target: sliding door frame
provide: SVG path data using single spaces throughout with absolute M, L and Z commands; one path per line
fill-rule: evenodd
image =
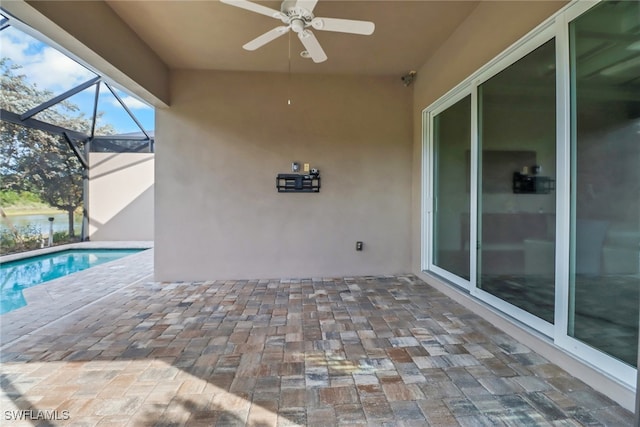
M 572 241 L 575 237 L 575 218 L 571 219 L 572 182 L 575 182 L 575 162 L 572 158 L 573 143 L 571 99 L 575 94 L 571 87 L 569 23 L 600 2 L 596 0 L 570 3 L 431 105 L 422 111 L 423 136 L 422 171 L 422 269 L 443 278 L 466 291 L 474 298 L 490 305 L 526 328 L 530 328 L 544 335 L 557 346 L 631 389 L 636 389 L 638 370 L 627 364 L 570 336 L 568 332 L 571 297 L 569 284 L 572 259 L 571 252 Z M 478 179 L 482 171 L 479 160 L 478 86 L 553 38 L 555 38 L 556 78 L 556 172 L 555 275 L 555 303 L 554 324 L 547 322 L 477 287 L 478 243 L 481 233 L 478 217 L 480 206 Z M 434 207 L 437 210 L 437 197 L 434 193 L 434 148 L 433 123 L 434 117 L 468 95 L 471 95 L 471 144 L 470 245 L 470 280 L 464 279 L 435 265 L 432 260 Z
M 471 94 L 469 85 L 464 85 L 443 99 L 442 103 L 434 104 L 432 109 L 423 111 L 423 129 L 425 129 L 423 156 L 426 166 L 424 170 L 429 172 L 423 174 L 423 187 L 426 191 L 426 196 L 422 199 L 426 201 L 423 211 L 423 230 L 427 231 L 423 234 L 424 244 L 422 269 L 431 271 L 452 283 L 464 289 L 469 291 L 474 279 L 474 268 L 472 263 L 470 267 L 471 280 L 465 279 L 434 264 L 434 255 L 433 251 L 434 241 L 434 226 L 435 214 L 438 208 L 438 196 L 435 192 L 435 182 L 434 175 L 436 171 L 435 165 L 434 118 Z M 473 134 L 473 129 L 471 135 L 471 188 L 473 188 L 474 167 Z M 470 218 L 473 218 L 473 191 L 471 191 L 470 210 Z M 471 238 L 472 233 L 469 237 L 470 253 L 474 242 Z M 471 100 L 471 110 L 473 115 L 473 100 Z M 469 221 L 472 227 L 473 221 Z

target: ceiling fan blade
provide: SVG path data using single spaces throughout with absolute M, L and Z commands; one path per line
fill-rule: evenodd
M 325 53 L 314 34 L 310 30 L 305 30 L 297 34 L 307 51 L 314 62 L 317 63 L 323 62 L 328 59 Z
M 257 49 L 261 47 L 279 37 L 283 35 L 289 31 L 289 27 L 283 26 L 279 26 L 261 35 L 242 46 L 246 50 L 252 51 Z
M 321 18 L 317 17 L 312 20 L 312 25 L 314 29 L 325 31 L 341 32 L 354 34 L 369 35 L 373 33 L 375 29 L 375 24 L 369 21 L 351 20 L 347 19 L 327 18 Z
M 262 5 L 245 0 L 220 0 L 222 3 L 237 7 L 254 12 L 268 16 L 278 19 L 281 19 L 282 14 L 280 11 L 263 6 Z
M 295 3 L 295 8 L 303 8 L 310 12 L 312 12 L 316 5 L 318 0 L 297 0 L 296 5 Z

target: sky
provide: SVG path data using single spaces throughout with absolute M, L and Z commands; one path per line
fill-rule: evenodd
M 11 63 L 22 67 L 15 73 L 25 75 L 28 83 L 34 84 L 40 89 L 45 89 L 52 92 L 52 97 L 60 94 L 95 77 L 95 74 L 57 50 L 13 27 L 8 27 L 0 32 L 0 57 L 9 59 Z M 140 130 L 104 84 L 102 83 L 98 105 L 98 111 L 103 113 L 97 123 L 97 127 L 102 125 L 109 124 L 119 133 L 139 132 Z M 125 103 L 145 129 L 151 132 L 154 128 L 154 109 L 145 103 L 121 90 L 117 90 L 117 94 Z M 77 105 L 87 118 L 93 115 L 93 105 L 95 94 L 95 85 L 69 98 L 70 102 Z

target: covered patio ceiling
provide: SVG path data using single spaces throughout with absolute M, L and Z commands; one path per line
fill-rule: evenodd
M 402 76 L 423 66 L 458 29 L 482 1 L 375 0 L 363 1 L 319 0 L 313 10 L 314 16 L 370 21 L 375 23 L 375 32 L 368 36 L 313 30 L 328 59 L 318 64 L 299 55 L 305 49 L 295 35 L 280 37 L 254 51 L 243 50 L 242 45 L 283 23 L 279 20 L 213 0 L 207 1 L 119 1 L 115 0 L 73 1 L 10 0 L 3 3 L 4 9 L 94 68 L 156 107 L 170 106 L 169 86 L 171 70 L 213 70 L 243 72 L 279 72 L 323 74 L 354 74 L 366 76 Z M 527 2 L 504 1 L 512 14 L 527 13 Z M 511 21 L 505 17 L 504 24 L 495 28 L 496 35 L 513 30 Z M 258 1 L 260 5 L 279 10 L 281 1 Z M 551 1 L 550 11 L 561 7 L 566 1 Z M 463 33 L 462 38 L 474 37 Z
M 371 75 L 401 75 L 422 65 L 477 6 L 478 1 L 345 1 L 319 0 L 313 11 L 315 16 L 373 21 L 376 31 L 370 36 L 355 35 L 323 31 L 314 31 L 328 57 L 327 61 L 317 64 L 298 55 L 304 48 L 295 35 L 291 35 L 291 71 L 309 73 L 353 73 Z M 244 44 L 269 30 L 283 24 L 278 20 L 215 1 L 149 1 L 139 2 L 106 0 L 108 4 L 129 27 L 172 69 L 199 69 L 282 72 L 288 71 L 288 35 L 283 36 L 252 52 L 241 49 Z M 279 10 L 281 1 L 258 1 L 262 5 Z

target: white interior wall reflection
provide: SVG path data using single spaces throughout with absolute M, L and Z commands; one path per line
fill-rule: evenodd
M 520 58 L 494 62 L 459 85 L 478 80 L 472 87 L 472 145 L 478 156 L 478 174 L 467 181 L 471 188 L 471 212 L 472 219 L 468 241 L 480 243 L 477 257 L 470 253 L 460 262 L 477 268 L 477 275 L 471 272 L 471 293 L 550 337 L 560 346 L 612 375 L 631 387 L 635 386 L 638 334 L 638 296 L 640 285 L 640 142 L 640 46 L 640 2 L 602 2 L 589 10 L 585 5 L 574 5 L 528 36 L 528 42 L 537 41 L 534 49 L 525 41 L 512 48 L 502 59 L 515 55 Z M 491 177 L 487 160 L 488 151 L 535 151 L 535 164 L 542 166 L 541 175 L 560 180 L 557 191 L 544 194 L 515 194 L 510 191 L 489 191 L 486 180 Z M 532 236 L 512 242 L 493 242 L 507 257 L 489 265 L 484 251 L 494 236 L 487 234 L 486 213 L 508 222 L 518 214 L 530 219 L 538 215 L 550 216 L 546 236 Z M 425 147 L 430 147 L 432 167 L 426 174 L 435 201 L 448 189 L 441 184 L 444 169 L 459 170 L 467 159 L 459 155 L 455 162 L 439 151 L 454 149 L 437 144 L 444 118 L 454 112 L 455 103 L 446 109 L 438 109 L 447 99 L 440 99 L 425 114 L 431 121 Z M 444 269 L 454 277 L 466 278 L 455 266 L 443 264 L 440 250 L 453 250 L 452 242 L 459 242 L 457 234 L 466 232 L 453 215 L 442 221 L 434 210 L 430 233 L 425 240 L 432 250 L 426 267 L 437 274 Z M 511 93 L 511 99 L 505 103 L 495 97 L 489 104 L 483 104 L 482 84 L 506 69 L 518 70 L 517 62 L 535 50 L 556 43 L 546 60 L 530 61 L 513 80 L 500 82 L 495 89 Z M 531 73 L 544 72 L 560 77 L 553 86 L 551 108 L 540 109 L 540 91 L 546 91 Z M 551 286 L 551 295 L 540 301 L 530 295 L 540 289 L 537 281 L 543 275 Z M 509 165 L 510 170 L 531 173 L 530 165 Z M 491 233 L 500 234 L 509 226 L 499 221 Z M 562 110 L 558 116 L 573 119 L 554 121 L 555 106 Z M 485 293 L 488 278 L 501 278 Z M 551 306 L 544 314 L 538 309 L 541 302 Z M 571 45 L 572 65 L 563 48 Z M 562 101 L 564 94 L 570 92 L 572 103 Z M 552 43 L 548 37 L 540 37 L 544 31 L 553 33 Z M 562 305 L 553 310 L 554 301 L 561 301 Z M 479 124 L 473 126 L 475 113 Z M 433 205 L 442 210 L 442 202 Z M 456 247 L 462 252 L 465 244 Z M 463 280 L 453 281 L 463 286 Z

